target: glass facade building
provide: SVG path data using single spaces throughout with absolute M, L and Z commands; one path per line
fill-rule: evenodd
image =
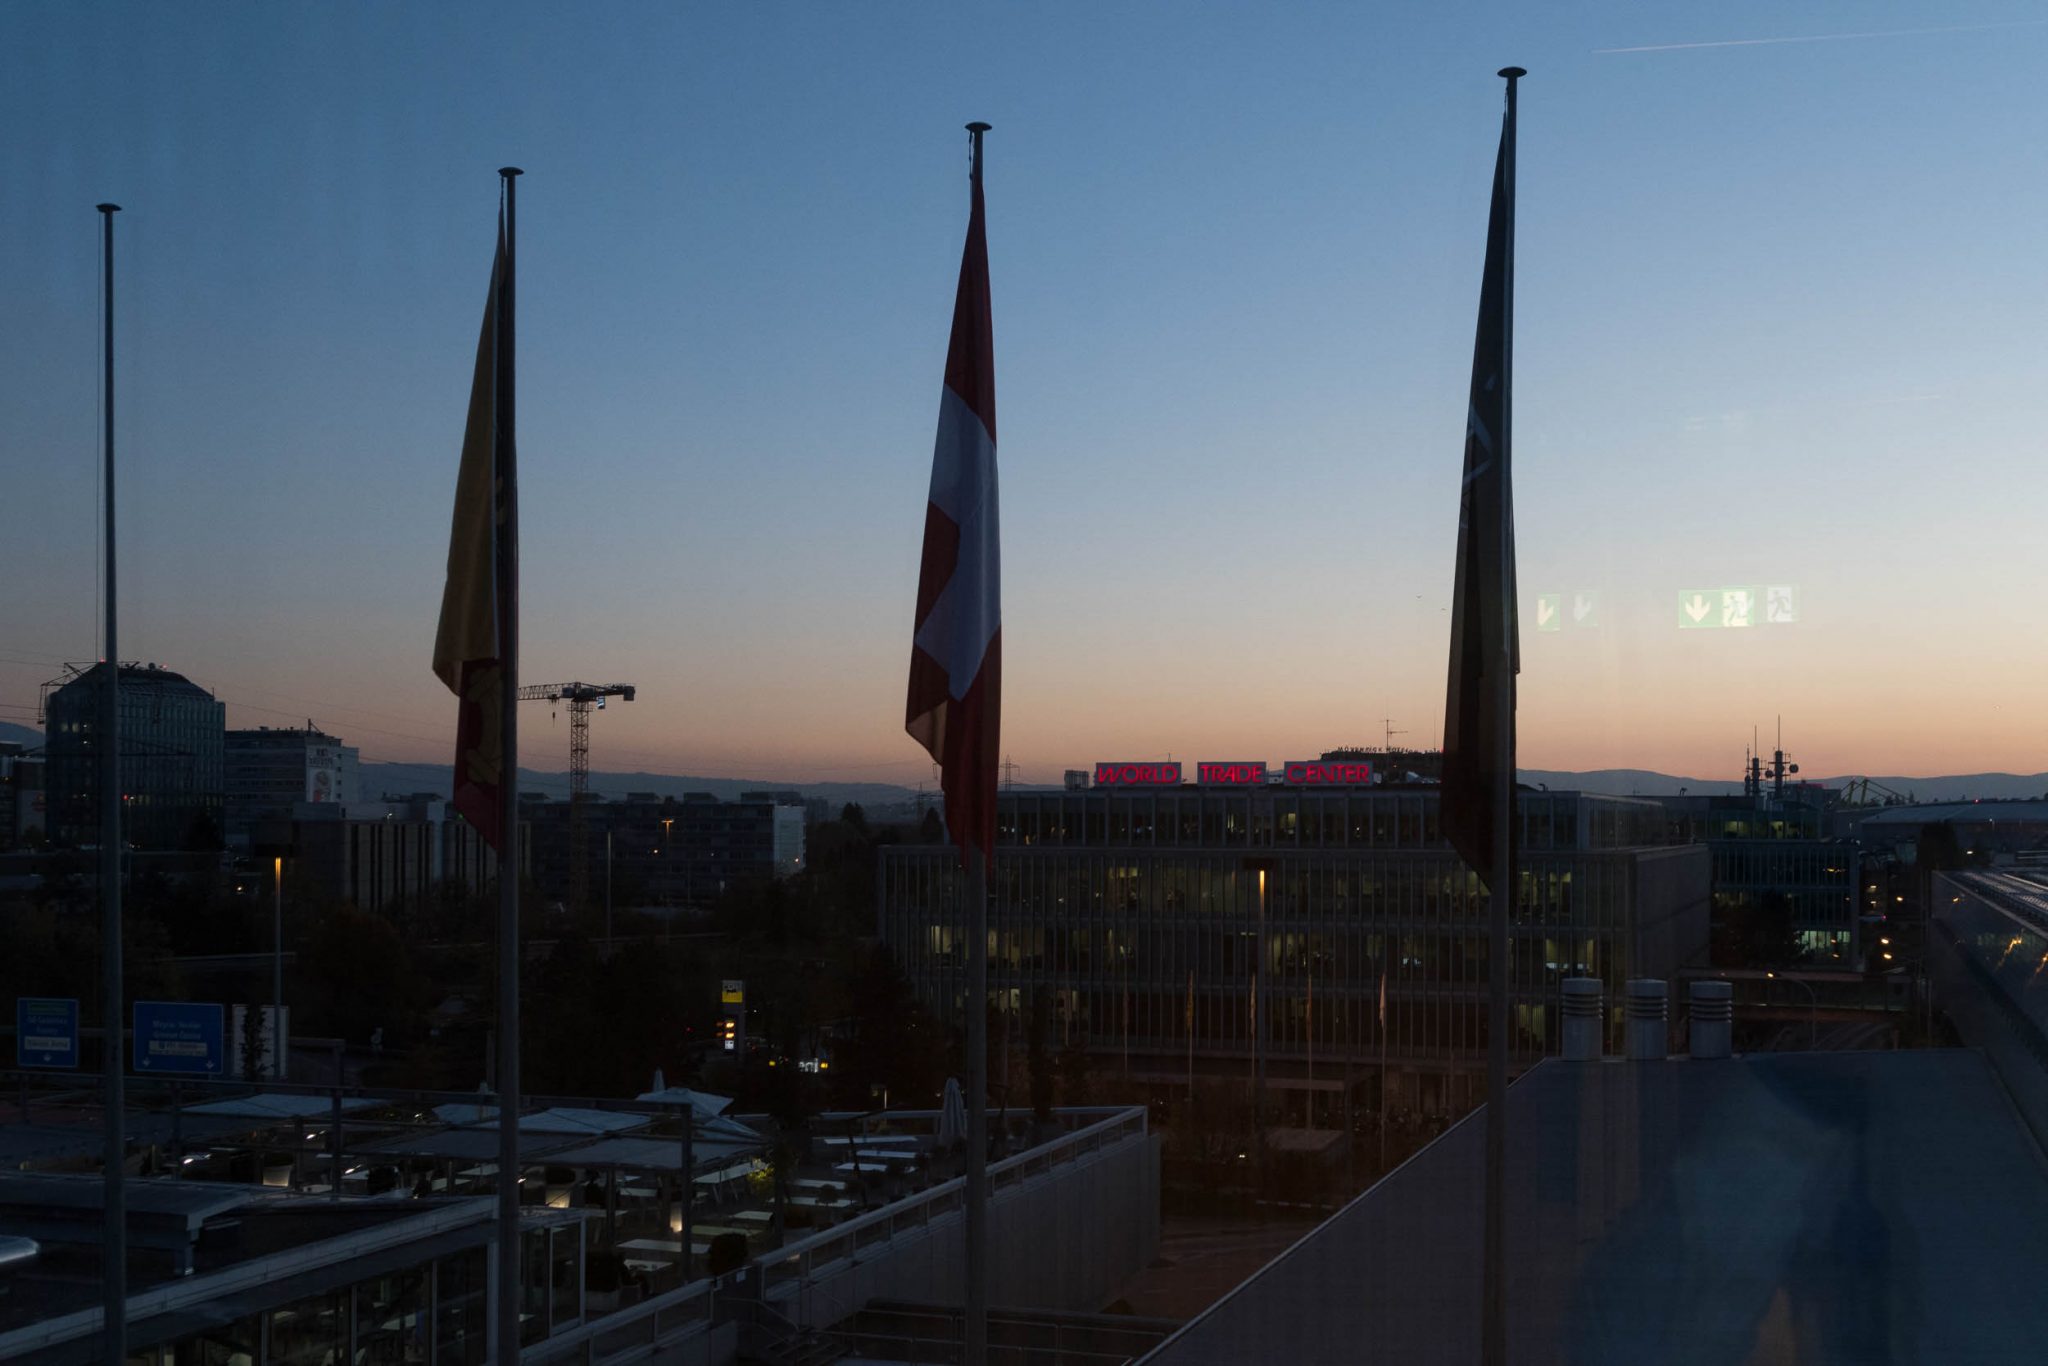
M 1231 791 L 1178 786 L 1139 794 L 1116 789 L 1002 794 L 989 917 L 990 999 L 1021 1030 L 1044 993 L 1055 1045 L 1127 1058 L 1132 1071 L 1162 1080 L 1259 1064 L 1276 1077 L 1311 1074 L 1319 1059 L 1327 1082 L 1347 1055 L 1437 1078 L 1422 1089 L 1460 1090 L 1475 1079 L 1486 1051 L 1487 893 L 1440 835 L 1435 788 L 1309 789 L 1266 786 Z M 1630 977 L 1667 977 L 1706 956 L 1710 866 L 1705 848 L 1669 845 L 1664 815 L 1656 803 L 1583 794 L 1522 792 L 1519 801 L 1521 853 L 1509 965 L 1515 1051 L 1525 1058 L 1556 1048 L 1558 981 L 1572 975 L 1604 978 L 1617 1039 L 1622 983 Z M 951 846 L 883 848 L 878 875 L 879 931 L 924 999 L 954 1019 L 964 1004 L 963 877 Z
M 1712 854 L 1714 915 L 1718 920 L 1750 914 L 1769 902 L 1782 900 L 1800 949 L 1818 965 L 1855 966 L 1862 958 L 1858 919 L 1860 852 L 1853 841 L 1826 839 L 1735 839 L 1714 839 L 1707 842 Z
M 1660 798 L 1669 814 L 1675 839 L 1704 842 L 1712 852 L 1714 924 L 1717 932 L 1739 939 L 1738 929 L 1763 917 L 1782 916 L 1788 923 L 1799 953 L 1819 967 L 1858 967 L 1863 954 L 1858 915 L 1862 853 L 1855 839 L 1830 836 L 1829 793 L 1802 787 L 1782 795 L 1750 794 Z M 1749 966 L 1745 961 L 1730 961 L 1724 966 Z
M 223 835 L 225 707 L 208 692 L 177 673 L 151 665 L 128 665 L 120 667 L 121 782 L 124 843 L 139 850 L 172 850 L 220 846 Z M 99 742 L 100 703 L 107 665 L 97 664 L 51 688 L 44 699 L 47 797 L 52 842 L 73 848 L 98 844 L 101 750 Z

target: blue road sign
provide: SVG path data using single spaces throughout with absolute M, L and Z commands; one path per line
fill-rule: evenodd
M 76 1069 L 79 1065 L 79 1004 L 76 998 L 18 998 L 16 1017 L 17 1065 L 26 1068 Z
M 136 1001 L 134 1005 L 134 1028 L 133 1063 L 137 1072 L 221 1074 L 224 1069 L 223 1009 L 217 1004 Z

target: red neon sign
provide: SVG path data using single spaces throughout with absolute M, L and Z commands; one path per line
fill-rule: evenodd
M 1156 786 L 1179 785 L 1182 781 L 1182 765 L 1176 761 L 1163 762 L 1113 763 L 1097 763 L 1094 767 L 1094 782 L 1096 786 Z
M 1206 785 L 1259 785 L 1267 782 L 1267 768 L 1265 762 L 1202 762 L 1197 765 L 1199 782 Z
M 1369 785 L 1372 780 L 1372 764 L 1368 761 L 1290 761 L 1284 766 L 1285 783 L 1292 785 L 1322 786 L 1327 785 L 1358 786 Z

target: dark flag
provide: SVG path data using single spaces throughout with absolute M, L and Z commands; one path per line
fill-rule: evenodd
M 1496 820 L 1509 818 L 1501 794 L 1511 794 L 1515 765 L 1515 679 L 1519 665 L 1510 455 L 1509 347 L 1512 323 L 1512 123 L 1505 124 L 1496 165 L 1473 362 L 1464 458 L 1441 779 L 1441 824 L 1446 837 L 1493 892 L 1496 878 Z
M 453 806 L 494 849 L 501 849 L 504 771 L 503 738 L 505 617 L 513 608 L 499 593 L 502 514 L 498 501 L 510 494 L 503 471 L 509 460 L 510 432 L 501 430 L 501 404 L 510 357 L 501 346 L 499 323 L 507 274 L 507 242 L 501 213 L 496 253 L 477 355 L 459 469 L 443 601 L 433 659 L 434 671 L 458 698 L 458 732 L 453 777 Z

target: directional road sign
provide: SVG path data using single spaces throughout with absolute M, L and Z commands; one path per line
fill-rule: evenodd
M 225 1058 L 222 1006 L 215 1004 L 137 1001 L 134 1005 L 133 1065 L 138 1072 L 222 1074 Z
M 1560 594 L 1544 594 L 1538 596 L 1536 602 L 1536 623 L 1539 631 L 1548 632 L 1555 632 L 1562 629 L 1563 617 Z
M 76 998 L 25 998 L 17 998 L 16 1027 L 17 1065 L 26 1068 L 76 1069 L 79 1065 L 79 1004 Z
M 1599 602 L 1597 590 L 1581 589 L 1573 593 L 1571 603 L 1572 624 L 1576 627 L 1593 627 L 1598 625 Z

